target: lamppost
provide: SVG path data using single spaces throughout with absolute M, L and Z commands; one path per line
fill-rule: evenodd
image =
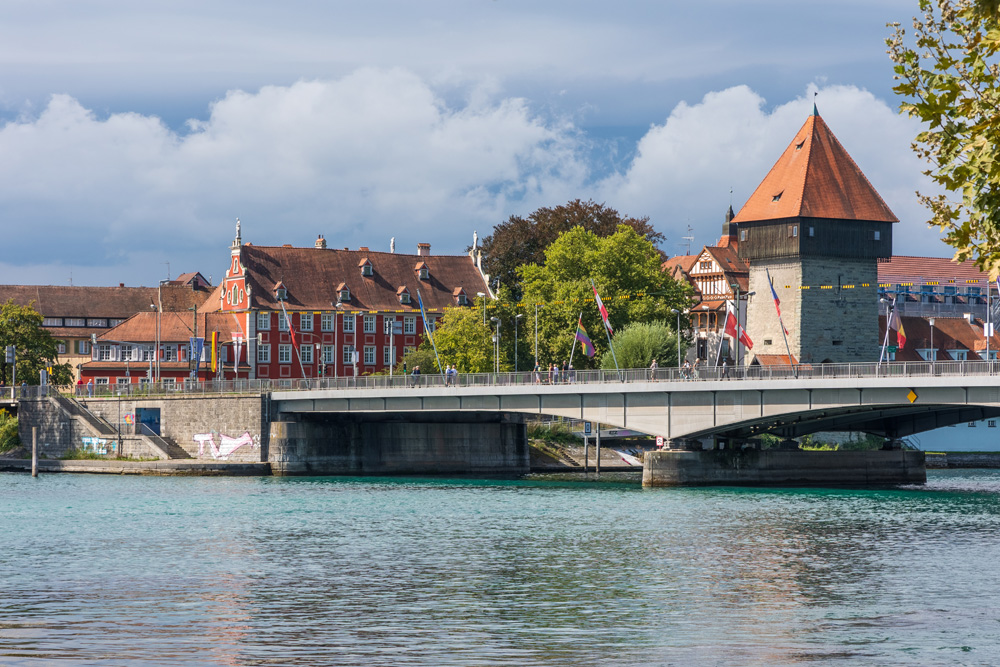
M 484 327 L 486 322 L 486 304 L 485 293 L 481 292 L 477 292 L 476 295 L 482 300 L 483 308 L 483 321 Z
M 535 367 L 538 368 L 538 311 L 540 304 L 536 303 L 534 306 L 535 312 L 535 338 L 534 347 Z
M 493 336 L 493 340 L 495 349 L 495 373 L 499 373 L 499 351 L 500 329 L 500 319 L 497 317 L 491 317 L 491 322 L 495 323 L 496 332 Z
M 932 365 L 932 373 L 935 366 L 936 359 L 937 355 L 937 351 L 934 347 L 933 336 L 934 332 L 935 318 L 931 317 L 928 321 L 930 326 L 930 358 Z
M 677 318 L 676 334 L 677 340 L 677 365 L 679 369 L 682 363 L 681 358 L 681 347 L 680 324 L 680 319 L 681 311 L 678 309 L 671 309 L 672 313 L 676 314 Z
M 521 314 L 517 314 L 514 320 L 515 328 L 515 345 L 514 368 L 514 372 L 517 373 L 518 369 L 518 320 L 523 317 L 523 313 Z

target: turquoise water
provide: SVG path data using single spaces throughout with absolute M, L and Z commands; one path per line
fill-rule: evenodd
M 0 665 L 580 665 L 997 664 L 1000 660 L 1000 471 L 930 471 L 927 487 L 895 490 L 642 489 L 635 479 L 596 483 L 548 478 L 508 481 L 353 478 L 144 478 L 79 475 L 0 475 Z

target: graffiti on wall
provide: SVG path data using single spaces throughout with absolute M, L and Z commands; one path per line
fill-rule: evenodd
M 251 436 L 249 432 L 245 432 L 239 437 L 235 438 L 216 432 L 194 434 L 193 439 L 199 446 L 198 456 L 202 457 L 207 446 L 213 458 L 219 460 L 228 460 L 233 453 L 244 446 L 248 446 L 252 449 L 258 446 L 257 438 Z M 218 435 L 218 445 L 215 439 Z
M 106 455 L 114 452 L 114 441 L 97 437 L 81 437 L 83 451 Z

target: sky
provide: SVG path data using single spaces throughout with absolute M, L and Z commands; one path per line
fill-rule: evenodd
M 674 256 L 716 241 L 729 204 L 738 211 L 811 113 L 814 100 L 826 122 L 900 220 L 894 231 L 894 254 L 951 256 L 914 193 L 930 188 L 910 145 L 920 126 L 899 114 L 885 40 L 890 20 L 907 24 L 917 0 L 841 0 L 838 4 L 781 0 L 632 1 L 616 3 L 581 0 L 370 0 L 347 3 L 334 0 L 236 1 L 8 0 L 0 34 L 0 284 L 150 285 L 192 270 L 221 281 L 239 217 L 244 243 L 309 246 L 322 234 L 330 247 L 370 248 L 415 254 L 417 242 L 431 243 L 433 254 L 458 254 L 509 217 L 578 199 L 600 201 L 628 216 L 646 216 L 667 238 L 661 249 Z

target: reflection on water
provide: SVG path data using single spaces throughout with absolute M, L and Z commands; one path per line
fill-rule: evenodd
M 0 475 L 0 520 L 5 546 L 0 552 L 0 664 L 65 664 L 362 665 L 788 664 L 844 661 L 862 664 L 990 664 L 1000 652 L 998 592 L 992 570 L 1000 555 L 1000 472 L 931 470 L 927 486 L 891 490 L 641 489 L 635 476 L 603 476 L 601 482 L 546 475 L 517 481 L 393 479 L 195 479 Z

